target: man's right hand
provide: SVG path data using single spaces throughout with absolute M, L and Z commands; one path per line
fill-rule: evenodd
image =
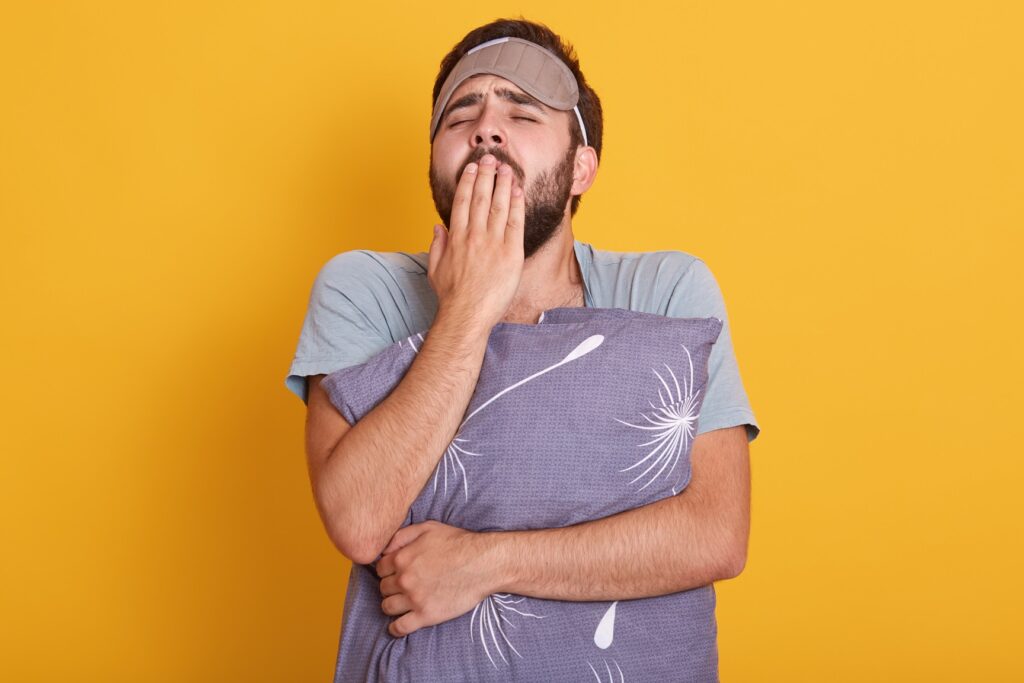
M 455 192 L 449 227 L 438 226 L 437 235 L 430 245 L 428 268 L 428 281 L 438 297 L 438 311 L 452 312 L 462 319 L 477 322 L 488 330 L 503 318 L 519 286 L 524 260 L 524 230 L 525 196 L 509 165 L 497 163 L 492 154 L 482 156 L 479 164 L 469 164 L 462 173 Z

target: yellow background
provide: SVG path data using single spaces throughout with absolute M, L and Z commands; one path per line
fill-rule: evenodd
M 313 278 L 326 259 L 348 248 L 425 251 L 435 217 L 427 182 L 429 96 L 440 58 L 469 28 L 505 15 L 545 21 L 573 43 L 605 109 L 605 147 L 599 179 L 584 199 L 574 227 L 577 238 L 610 250 L 682 249 L 705 259 L 723 287 L 745 387 L 764 432 L 752 445 L 753 522 L 747 567 L 737 579 L 717 584 L 722 681 L 910 681 L 1021 680 L 1022 534 L 1020 419 L 1024 143 L 1022 13 L 1016 2 L 665 2 L 351 4 L 288 2 L 7 3 L 0 25 L 0 191 L 3 391 L 0 488 L 0 679 L 15 681 L 328 681 L 333 669 L 349 563 L 330 545 L 315 512 L 302 453 L 304 405 L 284 388 Z

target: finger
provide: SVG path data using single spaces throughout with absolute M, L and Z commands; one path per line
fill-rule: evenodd
M 499 236 L 503 235 L 508 216 L 511 194 L 513 176 L 511 167 L 507 164 L 502 164 L 497 170 L 497 176 L 491 202 L 487 228 L 489 233 L 493 231 Z
M 509 212 L 504 235 L 505 239 L 505 244 L 522 250 L 524 246 L 525 197 L 525 190 L 517 182 L 511 190 Z
M 388 627 L 389 633 L 395 637 L 403 637 L 419 629 L 422 625 L 421 621 L 418 617 L 417 613 L 410 611 L 392 622 Z
M 470 163 L 465 168 L 459 179 L 453 201 L 451 216 L 449 220 L 448 237 L 462 236 L 468 224 L 470 206 L 474 184 L 477 176 L 478 167 L 477 163 Z
M 488 154 L 481 158 L 474 186 L 469 211 L 468 231 L 478 229 L 482 230 L 486 229 L 490 208 L 496 170 L 496 164 L 493 155 Z
M 409 612 L 412 608 L 411 603 L 407 596 L 400 594 L 385 597 L 381 603 L 381 608 L 384 614 L 391 615 L 401 615 Z
M 387 596 L 401 593 L 401 590 L 398 585 L 397 575 L 393 574 L 384 578 L 380 581 L 379 588 L 380 592 L 383 596 Z
M 393 556 L 384 556 L 376 563 L 376 571 L 379 577 L 385 577 L 394 573 L 394 560 Z

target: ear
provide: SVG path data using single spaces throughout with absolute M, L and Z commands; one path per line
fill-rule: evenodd
M 571 190 L 571 195 L 581 195 L 585 193 L 595 181 L 599 163 L 597 157 L 596 151 L 593 147 L 587 146 L 580 146 L 576 152 L 574 168 L 573 184 Z

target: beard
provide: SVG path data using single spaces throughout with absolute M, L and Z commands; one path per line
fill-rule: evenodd
M 526 202 L 524 216 L 524 258 L 528 259 L 547 242 L 556 232 L 563 219 L 566 207 L 571 195 L 576 147 L 570 143 L 566 153 L 556 166 L 540 174 L 528 188 L 524 188 Z M 450 227 L 451 212 L 457 181 L 467 164 L 477 161 L 488 152 L 499 161 L 509 165 L 521 186 L 523 181 L 523 170 L 499 148 L 490 150 L 480 147 L 475 150 L 460 167 L 455 180 L 440 177 L 431 163 L 429 175 L 432 197 L 438 214 L 446 226 Z

